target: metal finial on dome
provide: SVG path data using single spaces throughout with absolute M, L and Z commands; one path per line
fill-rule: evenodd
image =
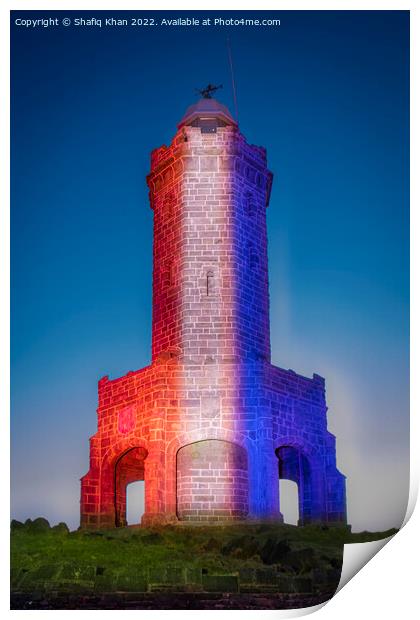
M 211 99 L 213 94 L 213 93 L 219 89 L 223 88 L 223 85 L 221 84 L 217 86 L 210 83 L 203 89 L 196 89 L 196 90 L 203 98 L 207 99 Z

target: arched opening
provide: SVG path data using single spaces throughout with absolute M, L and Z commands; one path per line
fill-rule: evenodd
M 222 440 L 211 439 L 196 442 L 182 447 L 177 454 L 177 515 L 180 520 L 208 522 L 244 519 L 248 513 L 248 457 L 245 449 L 237 444 Z
M 144 469 L 147 452 L 144 448 L 135 447 L 128 450 L 117 459 L 115 466 L 114 493 L 115 505 L 115 523 L 116 527 L 123 527 L 128 524 L 127 517 L 127 487 L 135 482 L 143 481 L 143 499 L 144 497 Z M 139 512 L 137 520 L 132 523 L 140 523 L 140 518 L 141 514 Z M 130 502 L 130 513 L 131 511 L 131 500 Z M 130 498 L 132 491 L 130 488 Z M 136 510 L 135 505 L 132 510 Z
M 128 484 L 126 490 L 126 519 L 127 525 L 132 525 L 140 523 L 141 518 L 145 511 L 145 484 L 144 480 L 133 482 Z
M 294 491 L 292 486 L 283 486 L 281 482 L 280 491 L 280 512 L 284 510 L 288 518 L 295 518 L 291 515 L 296 512 L 296 492 L 297 490 L 298 517 L 297 524 L 302 525 L 311 522 L 312 518 L 312 503 L 311 470 L 309 460 L 299 449 L 291 446 L 283 446 L 276 449 L 276 454 L 278 458 L 279 468 L 279 480 L 295 483 Z
M 280 512 L 282 513 L 285 524 L 298 525 L 299 519 L 299 507 L 298 486 L 296 482 L 285 479 L 279 479 Z

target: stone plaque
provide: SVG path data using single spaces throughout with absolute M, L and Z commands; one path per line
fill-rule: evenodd
M 219 395 L 203 395 L 201 398 L 201 410 L 202 418 L 209 419 L 214 419 L 219 417 L 220 413 L 220 399 Z
M 118 431 L 122 434 L 126 434 L 133 430 L 135 425 L 135 409 L 134 405 L 124 407 L 119 413 L 118 416 Z

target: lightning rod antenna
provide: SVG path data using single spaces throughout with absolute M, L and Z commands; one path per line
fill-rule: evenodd
M 232 57 L 230 42 L 229 37 L 227 37 L 227 47 L 230 67 L 231 73 L 232 86 L 234 102 L 235 109 L 236 121 L 238 124 L 238 109 L 236 91 L 235 81 L 234 77 L 234 73 Z

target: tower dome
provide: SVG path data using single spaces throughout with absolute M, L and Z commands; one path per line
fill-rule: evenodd
M 187 126 L 201 127 L 203 133 L 213 133 L 217 127 L 232 126 L 237 127 L 237 122 L 235 121 L 227 107 L 214 98 L 202 98 L 192 105 L 188 107 L 183 117 L 178 125 L 178 129 Z

